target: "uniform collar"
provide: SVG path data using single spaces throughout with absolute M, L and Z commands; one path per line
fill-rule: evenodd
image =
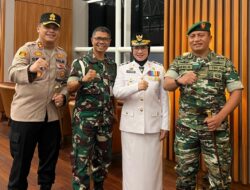
M 100 62 L 109 63 L 108 58 L 106 54 L 104 56 L 104 60 L 100 61 L 101 60 L 96 59 L 93 53 L 93 47 L 89 52 L 88 50 L 87 57 L 90 63 L 94 63 L 92 64 Z
M 210 61 L 212 58 L 213 57 L 215 56 L 215 52 L 210 49 L 209 50 L 209 51 L 206 57 L 201 58 L 201 57 L 195 55 L 191 52 L 188 56 L 189 59 L 195 60 L 200 59 Z

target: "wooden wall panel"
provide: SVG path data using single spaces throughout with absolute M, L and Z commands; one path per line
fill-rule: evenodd
M 216 13 L 216 23 L 213 25 L 216 26 L 216 34 L 215 32 L 216 40 L 216 51 L 218 54 L 222 54 L 222 50 L 223 48 L 222 43 L 223 37 L 222 33 L 223 27 L 222 28 L 223 24 L 223 17 L 224 19 L 222 3 L 223 2 L 222 0 L 218 0 L 217 2 Z M 222 38 L 217 38 L 217 36 L 219 36 Z
M 197 22 L 201 20 L 201 12 L 199 11 L 194 11 L 194 22 Z M 201 0 L 195 0 L 194 6 L 194 10 L 201 10 Z
M 188 49 L 188 44 L 186 38 L 186 33 L 188 26 L 188 16 L 187 12 L 188 14 L 187 7 L 187 0 L 182 0 L 182 13 L 181 17 L 182 15 L 181 30 L 181 37 L 180 35 L 181 41 L 181 52 L 186 52 Z
M 231 40 L 232 40 L 233 45 L 232 49 L 234 49 L 234 51 L 232 53 L 232 60 L 235 65 L 235 66 L 238 71 L 239 53 L 239 3 L 238 1 L 234 1 L 232 4 L 232 5 L 234 8 L 232 12 L 233 17 L 232 21 L 233 35 Z M 232 118 L 231 117 L 231 122 L 233 123 L 232 127 L 233 139 L 232 144 L 233 142 L 233 148 L 234 150 L 238 150 L 240 146 L 239 145 L 239 132 L 240 134 L 238 123 L 238 118 L 239 110 L 238 108 L 234 111 L 233 115 L 234 114 Z M 234 151 L 233 156 L 233 176 L 234 180 L 238 182 L 240 179 L 240 170 L 239 172 L 240 166 L 239 168 L 240 160 L 240 156 L 238 152 L 239 151 Z
M 201 14 L 201 20 L 207 21 L 208 19 L 208 0 L 203 0 L 202 3 L 202 11 L 201 9 L 202 13 L 201 11 L 202 16 Z
M 65 9 L 72 9 L 72 0 L 19 0 L 17 1 L 27 2 L 28 4 L 32 3 L 35 4 L 39 4 L 45 6 L 43 5 L 57 7 Z
M 175 22 L 174 17 L 175 19 L 175 9 L 174 0 L 170 0 L 169 5 L 170 14 L 169 17 L 169 36 L 168 36 L 170 48 L 168 49 L 169 51 L 169 58 L 172 59 L 174 58 L 174 54 L 175 46 L 174 40 L 175 28 L 174 29 Z M 169 156 L 170 160 L 173 160 L 174 158 L 174 150 L 172 144 L 173 146 L 174 140 L 174 125 L 170 126 L 170 131 L 171 129 L 172 133 L 170 133 L 169 140 L 170 144 L 169 149 Z M 175 114 L 174 107 L 171 108 L 172 112 L 170 113 L 174 113 L 172 115 L 173 123 L 175 119 Z M 170 92 L 170 97 L 174 98 L 174 92 Z M 175 106 L 175 103 L 170 104 L 173 106 Z
M 61 22 L 61 32 L 59 42 L 59 46 L 64 48 L 68 55 L 68 63 L 70 64 L 72 61 L 72 4 L 72 0 L 55 0 L 57 1 L 51 0 L 15 0 L 15 22 L 14 51 L 15 51 L 27 41 L 33 41 L 37 39 L 38 35 L 36 31 L 37 26 L 39 22 L 40 15 L 45 12 L 54 12 L 60 15 L 62 19 Z
M 243 114 L 241 115 L 242 127 L 242 134 L 241 132 L 242 141 L 241 145 L 242 149 L 242 181 L 245 185 L 247 183 L 249 173 L 248 168 L 249 161 L 248 154 L 249 149 L 248 146 L 248 136 L 247 136 L 249 128 L 248 117 L 247 118 L 248 108 L 248 98 L 247 100 L 248 94 L 248 62 L 247 62 L 249 54 L 248 53 L 248 31 L 249 30 L 248 23 L 248 14 L 249 10 L 248 9 L 248 5 L 249 1 L 245 0 L 243 0 L 241 6 L 241 18 L 242 22 L 241 29 L 241 36 L 240 34 L 241 40 L 241 52 L 240 50 L 241 60 L 239 65 L 242 69 L 242 80 L 245 87 L 243 92 L 242 105 Z
M 215 0 L 209 0 L 209 6 L 208 8 L 209 12 L 208 21 L 210 21 L 212 25 L 211 30 L 211 35 L 213 36 L 212 40 L 210 44 L 210 48 L 213 49 L 215 49 L 215 25 L 214 26 L 215 20 L 215 12 L 216 14 Z
M 249 37 L 250 33 L 249 29 L 250 17 L 250 6 L 248 0 L 176 0 L 164 0 L 165 5 L 164 28 L 164 65 L 167 69 L 175 57 L 180 55 L 190 49 L 187 44 L 186 31 L 193 23 L 202 20 L 208 20 L 212 25 L 211 30 L 212 40 L 210 44 L 210 48 L 219 54 L 225 55 L 227 57 L 232 60 L 241 77 L 244 87 L 241 104 L 230 116 L 230 126 L 232 137 L 233 156 L 232 171 L 232 176 L 234 181 L 244 184 L 250 184 L 250 174 L 249 176 L 250 161 L 248 155 L 250 155 L 249 149 L 250 145 L 248 134 L 250 129 L 250 125 L 247 119 L 249 103 L 249 70 L 250 50 Z M 170 132 L 167 144 L 167 148 L 168 152 L 167 159 L 171 160 L 175 160 L 173 146 L 175 131 L 175 123 L 178 113 L 178 105 L 179 93 L 177 89 L 176 93 L 170 92 L 171 110 Z

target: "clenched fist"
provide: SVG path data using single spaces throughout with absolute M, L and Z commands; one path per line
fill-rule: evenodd
M 89 82 L 95 79 L 96 75 L 96 71 L 92 69 L 89 69 L 89 70 L 85 76 L 83 76 L 82 81 L 85 82 Z
M 143 79 L 142 78 L 138 84 L 138 89 L 139 91 L 144 90 L 146 90 L 148 87 L 148 82 Z

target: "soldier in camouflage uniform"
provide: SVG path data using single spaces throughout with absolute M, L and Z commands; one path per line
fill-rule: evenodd
M 175 150 L 177 161 L 176 169 L 177 175 L 176 189 L 188 190 L 195 189 L 196 183 L 196 176 L 199 169 L 199 164 L 200 152 L 203 156 L 208 169 L 209 189 L 229 189 L 231 181 L 230 171 L 231 163 L 231 150 L 229 129 L 227 117 L 240 102 L 243 86 L 235 69 L 232 62 L 225 57 L 217 54 L 209 49 L 209 43 L 211 39 L 210 28 L 211 24 L 208 22 L 198 22 L 191 27 L 187 32 L 189 44 L 192 51 L 182 56 L 176 58 L 171 65 L 165 76 L 165 80 L 164 89 L 173 91 L 179 87 L 180 91 L 179 110 L 179 115 L 176 126 L 175 146 Z M 230 94 L 230 98 L 226 102 L 225 92 L 226 88 Z
M 72 158 L 73 174 L 73 179 L 72 184 L 74 190 L 86 190 L 90 188 L 90 176 L 92 175 L 94 183 L 94 190 L 103 190 L 103 183 L 108 171 L 108 168 L 111 162 L 112 146 L 112 126 L 114 118 L 114 108 L 112 90 L 116 75 L 116 63 L 107 57 L 105 53 L 111 42 L 111 34 L 108 28 L 104 27 L 97 27 L 93 32 L 91 40 L 92 41 L 93 49 L 89 51 L 87 55 L 74 61 L 73 60 L 72 68 L 68 82 L 68 88 L 69 92 L 76 92 L 76 97 L 75 106 L 73 112 L 73 118 L 72 122 L 73 132 L 73 137 L 72 141 L 73 145 L 73 150 L 71 154 Z

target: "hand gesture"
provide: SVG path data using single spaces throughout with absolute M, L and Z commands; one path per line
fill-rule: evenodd
M 32 64 L 29 69 L 31 73 L 32 72 L 36 73 L 46 71 L 44 70 L 48 69 L 49 64 L 48 63 L 47 61 L 41 58 L 40 58 Z
M 218 116 L 218 114 L 216 115 L 211 116 L 213 117 L 207 117 L 204 121 L 204 123 L 206 123 L 208 127 L 208 130 L 211 131 L 215 131 L 219 126 L 220 128 L 222 121 L 223 123 L 223 118 Z
M 54 102 L 56 106 L 56 107 L 60 107 L 63 106 L 64 100 L 64 95 L 63 94 L 55 93 L 52 98 L 52 99 Z
M 148 82 L 146 81 L 142 78 L 139 82 L 138 85 L 138 89 L 139 91 L 144 90 L 146 90 L 148 87 Z
M 85 76 L 83 76 L 82 81 L 85 82 L 89 82 L 95 79 L 96 77 L 96 71 L 92 69 L 89 69 L 89 70 Z
M 189 71 L 187 72 L 183 75 L 183 76 L 178 79 L 178 82 L 183 85 L 190 85 L 196 82 L 197 80 L 197 76 L 193 71 Z

